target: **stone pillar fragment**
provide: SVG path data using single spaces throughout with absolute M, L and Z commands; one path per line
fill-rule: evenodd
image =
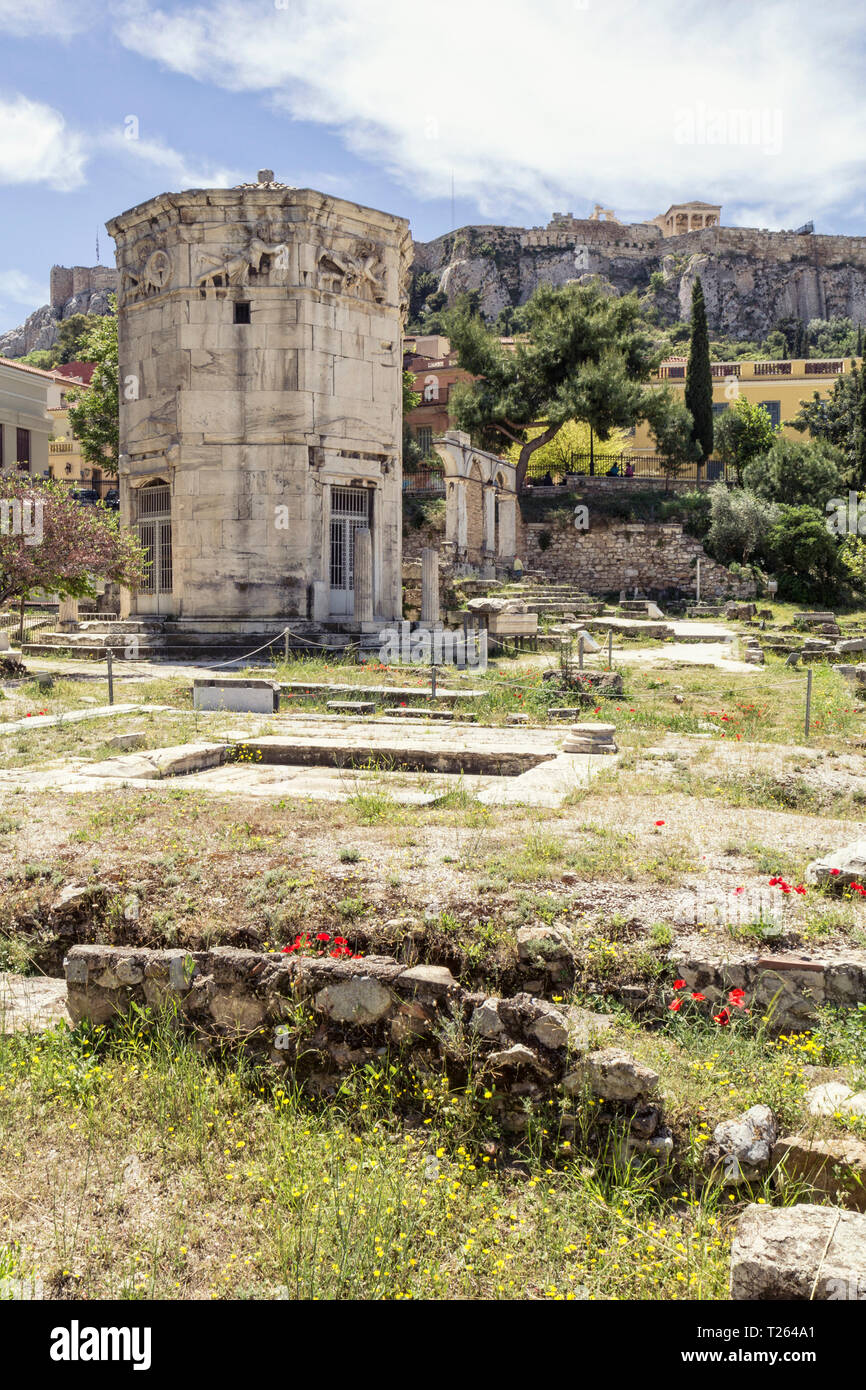
M 422 550 L 421 563 L 421 622 L 435 624 L 440 621 L 440 608 L 438 551 L 432 547 L 426 547 Z
M 355 531 L 354 538 L 354 617 L 357 622 L 373 622 L 372 536 L 369 528 L 362 528 Z
M 65 596 L 60 598 L 58 616 L 58 627 L 60 631 L 72 631 L 77 630 L 79 621 L 79 603 L 77 598 Z

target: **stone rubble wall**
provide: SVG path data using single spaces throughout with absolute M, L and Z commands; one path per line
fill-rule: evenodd
M 245 1043 L 277 1064 L 289 1065 L 314 1092 L 333 1090 L 341 1070 L 382 1056 L 393 1046 L 417 1046 L 430 1062 L 471 1058 L 497 1081 L 493 1107 L 505 1129 L 518 1133 L 526 1125 L 525 1102 L 540 1101 L 554 1092 L 576 1097 L 589 1090 L 607 1099 L 639 1107 L 657 1090 L 659 1077 L 616 1047 L 593 1052 L 596 1037 L 611 1026 L 611 1018 L 578 1009 L 561 1010 L 525 992 L 503 1000 L 464 990 L 446 967 L 420 964 L 409 967 L 388 956 L 372 956 L 357 960 L 297 956 L 221 947 L 203 952 L 82 945 L 71 947 L 65 961 L 68 1009 L 73 1020 L 104 1024 L 133 1005 L 175 1008 L 182 1023 L 194 1029 L 203 1041 Z M 660 1154 L 669 1152 L 670 1141 L 656 1134 Z
M 756 594 L 754 581 L 737 576 L 708 556 L 699 540 L 686 534 L 680 523 L 636 523 L 602 520 L 594 522 L 589 501 L 590 530 L 581 531 L 557 518 L 547 522 L 525 523 L 518 507 L 517 528 L 517 552 L 526 570 L 539 576 L 544 582 L 565 582 L 586 593 L 606 594 L 634 588 L 659 590 L 677 588 L 695 590 L 695 562 L 700 557 L 702 597 L 749 599 Z M 403 561 L 420 561 L 422 550 L 429 545 L 440 550 L 446 574 L 448 557 L 444 547 L 444 533 L 427 526 L 419 528 L 404 525 Z M 545 548 L 541 538 L 546 536 L 551 543 Z
M 590 505 L 590 528 L 584 532 L 561 522 L 520 523 L 518 538 L 518 552 L 528 570 L 541 573 L 547 581 L 568 582 L 586 593 L 607 593 L 637 587 L 643 591 L 670 589 L 695 590 L 697 558 L 701 558 L 701 596 L 749 598 L 755 593 L 754 581 L 736 576 L 706 555 L 700 540 L 687 535 L 679 523 L 593 523 Z
M 763 1009 L 769 1012 L 772 1031 L 809 1029 L 815 1026 L 821 1006 L 853 1007 L 866 1001 L 866 960 L 795 961 L 784 957 L 760 956 L 750 960 L 730 961 L 683 957 L 677 953 L 671 953 L 670 959 L 680 977 L 686 981 L 686 990 L 704 993 L 712 1006 L 724 1005 L 730 989 L 743 989 L 752 1011 Z

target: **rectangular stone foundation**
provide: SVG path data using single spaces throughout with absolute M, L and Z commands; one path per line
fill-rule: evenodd
M 223 710 L 237 712 L 270 714 L 278 712 L 280 689 L 279 683 L 258 679 L 215 678 L 194 678 L 193 685 L 194 708 L 198 710 Z

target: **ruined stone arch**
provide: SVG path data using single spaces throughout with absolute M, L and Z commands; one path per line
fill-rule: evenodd
M 446 545 L 450 548 L 456 563 L 472 568 L 493 563 L 510 564 L 515 554 L 516 520 L 516 468 L 507 460 L 483 450 L 473 448 L 468 433 L 451 429 L 442 438 L 434 440 L 434 448 L 442 462 L 446 481 Z

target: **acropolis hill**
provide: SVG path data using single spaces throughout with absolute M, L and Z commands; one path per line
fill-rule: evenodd
M 740 339 L 762 338 L 781 320 L 791 317 L 805 320 L 843 315 L 857 322 L 866 321 L 866 238 L 716 226 L 666 236 L 659 221 L 630 224 L 556 214 L 547 227 L 530 229 L 495 225 L 467 226 L 426 243 L 415 242 L 415 272 L 435 272 L 450 303 L 462 292 L 478 290 L 482 314 L 493 320 L 505 306 L 523 304 L 541 282 L 557 285 L 586 276 L 602 276 L 620 293 L 650 290 L 650 277 L 657 271 L 665 278 L 652 292 L 662 320 L 688 319 L 691 289 L 697 275 L 702 279 L 711 330 Z
M 461 292 L 479 290 L 481 312 L 492 321 L 503 308 L 524 303 L 541 282 L 557 285 L 586 276 L 602 276 L 620 293 L 649 290 L 662 322 L 688 319 L 692 285 L 697 275 L 702 279 L 711 331 L 740 340 L 760 340 L 782 320 L 844 317 L 866 323 L 866 238 L 708 225 L 682 233 L 683 217 L 678 208 L 709 210 L 699 214 L 703 222 L 719 214 L 718 204 L 694 203 L 680 205 L 649 221 L 622 224 L 600 209 L 588 219 L 556 213 L 546 227 L 525 228 L 495 225 L 465 226 L 428 242 L 414 242 L 414 276 L 431 271 L 451 303 Z M 51 273 L 51 303 L 33 312 L 22 326 L 0 334 L 0 355 L 14 358 L 56 342 L 59 321 L 77 312 L 103 313 L 109 310 L 108 292 L 115 287 L 115 268 L 54 266 Z M 650 286 L 653 273 L 660 272 L 664 282 Z

